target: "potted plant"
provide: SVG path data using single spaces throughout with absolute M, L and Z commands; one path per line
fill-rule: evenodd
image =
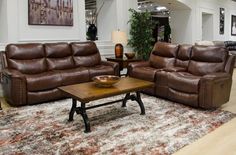
M 132 47 L 135 52 L 136 52 L 138 57 L 144 60 L 147 60 L 153 47 L 153 42 L 155 41 L 153 37 L 153 30 L 156 24 L 152 19 L 151 14 L 150 12 L 139 12 L 133 9 L 129 9 L 129 10 L 131 13 L 131 17 L 128 23 L 130 23 L 131 28 L 129 34 L 130 34 L 130 38 L 128 41 L 128 46 Z

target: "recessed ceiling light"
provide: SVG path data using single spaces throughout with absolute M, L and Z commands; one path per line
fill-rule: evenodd
M 168 9 L 165 7 L 159 6 L 155 8 L 157 9 L 156 10 L 160 11 Z

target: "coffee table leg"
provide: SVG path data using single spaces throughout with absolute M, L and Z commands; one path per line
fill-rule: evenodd
M 74 99 L 72 99 L 72 105 L 69 115 L 69 121 L 73 121 L 73 117 L 75 112 L 76 112 L 77 101 Z
M 145 115 L 145 108 L 143 103 L 141 99 L 141 96 L 139 91 L 137 91 L 135 96 L 134 94 L 130 95 L 130 93 L 127 93 L 125 97 L 122 102 L 122 107 L 126 107 L 127 100 L 131 100 L 134 101 L 134 100 L 139 104 L 141 111 L 141 115 Z
M 127 100 L 131 99 L 130 98 L 130 93 L 127 93 L 125 96 L 125 97 L 122 102 L 122 107 L 126 107 Z
M 91 132 L 90 126 L 90 122 L 87 115 L 86 110 L 85 103 L 81 103 L 81 106 L 80 113 L 84 121 L 85 127 L 85 131 L 84 132 L 86 133 Z
M 140 92 L 138 92 L 140 91 L 136 92 L 136 100 L 138 103 L 140 107 L 141 111 L 141 115 L 145 115 L 145 110 L 144 105 L 141 99 Z

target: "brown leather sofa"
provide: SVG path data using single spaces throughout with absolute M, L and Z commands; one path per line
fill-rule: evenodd
M 142 62 L 131 63 L 128 68 L 128 74 L 129 76 L 155 82 L 155 88 L 145 90 L 146 93 L 156 96 L 164 98 L 191 106 L 207 109 L 217 108 L 229 100 L 232 82 L 233 67 L 235 60 L 234 56 L 230 55 L 226 49 L 222 47 L 211 46 L 211 47 L 202 46 L 180 45 L 157 42 L 155 45 L 148 61 Z
M 97 75 L 107 74 L 118 75 L 119 73 L 119 64 L 101 60 L 101 57 L 95 43 L 91 42 L 78 42 L 76 43 L 51 43 L 41 44 L 37 43 L 19 44 L 10 44 L 6 46 L 6 51 L 2 53 L 2 64 L 3 62 L 2 79 L 3 93 L 5 98 L 11 105 L 16 106 L 34 104 L 63 98 L 65 97 L 57 87 L 91 81 L 92 78 Z

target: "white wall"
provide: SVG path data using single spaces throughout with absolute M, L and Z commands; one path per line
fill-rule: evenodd
M 214 31 L 213 26 L 214 25 L 213 22 L 213 14 L 203 13 L 202 16 L 202 40 L 213 40 L 214 37 L 212 36 L 214 36 L 213 31 Z
M 116 11 L 117 7 L 116 0 L 97 0 L 97 5 L 99 9 L 102 4 L 104 1 L 104 4 L 98 16 L 97 23 L 98 35 L 98 39 L 106 41 L 111 40 L 111 32 L 116 29 L 117 29 L 117 13 Z
M 198 20 L 197 21 L 198 24 L 197 25 L 198 32 L 195 40 L 198 41 L 202 39 L 202 32 L 201 28 L 202 22 L 202 13 L 204 12 L 208 13 L 213 14 L 213 40 L 219 40 L 223 41 L 228 40 L 236 40 L 236 37 L 231 36 L 231 15 L 234 14 L 236 15 L 236 2 L 232 2 L 231 0 L 197 0 L 197 10 L 196 15 Z M 225 8 L 225 31 L 223 35 L 222 36 L 219 32 L 219 20 L 220 10 L 221 6 L 223 8 Z
M 129 9 L 131 8 L 137 10 L 138 6 L 138 4 L 137 0 L 117 0 L 117 29 L 120 29 L 128 34 L 126 35 L 129 35 L 130 24 L 128 23 L 130 16 L 130 14 Z M 123 9 L 120 9 L 121 8 Z
M 7 15 L 7 0 L 0 0 L 0 43 L 3 42 L 7 42 L 8 38 L 8 29 L 7 24 L 8 26 L 7 22 L 7 18 L 5 18 Z
M 101 6 L 102 3 L 105 2 L 98 16 L 97 26 L 98 28 L 98 40 L 102 41 L 103 40 L 108 41 L 106 40 L 111 40 L 111 35 L 112 31 L 120 29 L 120 30 L 126 32 L 128 35 L 129 31 L 129 28 L 128 23 L 130 14 L 128 10 L 131 8 L 136 9 L 138 8 L 137 0 L 97 0 L 97 3 L 98 7 Z
M 228 25 L 225 26 L 229 29 L 229 34 L 232 34 L 231 33 L 231 15 L 236 15 L 236 2 L 230 2 L 228 7 L 229 11 L 228 9 L 228 13 L 230 16 L 228 18 Z M 230 35 L 229 39 L 229 40 L 233 40 L 236 41 L 236 36 L 232 36 Z
M 9 37 L 9 42 L 29 42 L 36 41 L 34 42 L 43 41 L 72 41 L 85 40 L 86 33 L 85 22 L 85 10 L 84 12 L 85 5 L 84 0 L 73 0 L 73 11 L 74 21 L 73 26 L 42 26 L 28 25 L 28 0 L 7 0 L 8 2 L 8 21 L 9 33 L 10 39 Z
M 171 18 L 170 22 L 171 30 L 172 42 L 175 43 L 183 43 L 192 44 L 193 41 L 192 38 L 193 33 L 197 32 L 193 30 L 192 15 L 191 10 L 177 10 L 175 11 L 171 11 L 170 14 Z
M 2 43 L 0 43 L 0 51 L 4 51 L 6 45 Z
M 173 0 L 173 4 L 176 1 L 183 3 L 182 4 L 182 9 L 178 9 L 180 8 L 180 4 L 176 7 L 172 6 L 170 7 L 165 0 L 153 0 L 161 3 L 166 6 L 171 8 L 171 18 L 172 37 L 172 41 L 176 43 L 191 43 L 193 44 L 198 41 L 202 40 L 202 13 L 204 12 L 208 13 L 213 14 L 213 36 L 212 40 L 219 40 L 223 41 L 228 40 L 236 40 L 236 36 L 231 36 L 231 16 L 232 14 L 236 15 L 236 2 L 231 1 L 231 0 Z M 225 33 L 222 35 L 219 34 L 219 12 L 220 7 L 226 8 L 225 9 Z

